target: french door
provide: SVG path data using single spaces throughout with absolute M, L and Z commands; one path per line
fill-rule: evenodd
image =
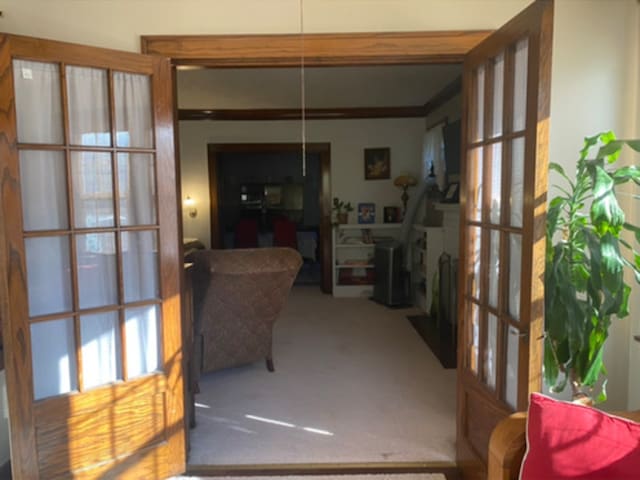
M 551 47 L 553 4 L 551 0 L 538 0 L 467 54 L 464 64 L 463 138 L 462 142 L 464 187 L 461 197 L 461 259 L 459 318 L 457 445 L 458 463 L 467 478 L 482 478 L 486 471 L 489 437 L 497 422 L 513 411 L 527 409 L 529 393 L 541 389 L 545 236 Z
M 6 370 L 14 479 L 90 478 L 162 478 L 185 471 L 179 279 L 180 269 L 170 67 L 166 59 L 17 36 L 0 35 L 0 214 L 0 312 L 5 343 Z

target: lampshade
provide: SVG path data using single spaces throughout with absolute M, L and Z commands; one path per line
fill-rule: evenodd
M 394 185 L 400 188 L 406 188 L 411 186 L 415 186 L 417 183 L 417 181 L 413 176 L 409 175 L 403 175 L 396 177 L 394 180 Z

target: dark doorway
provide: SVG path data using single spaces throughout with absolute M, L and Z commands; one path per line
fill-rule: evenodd
M 273 237 L 274 222 L 283 218 L 295 224 L 299 249 L 305 261 L 298 281 L 302 283 L 318 283 L 324 293 L 331 293 L 330 143 L 315 143 L 306 145 L 305 176 L 302 167 L 302 145 L 297 143 L 281 144 L 208 144 L 208 157 L 211 213 L 211 248 L 234 248 L 234 230 L 240 221 L 251 221 L 258 225 L 260 233 L 260 244 L 270 244 Z

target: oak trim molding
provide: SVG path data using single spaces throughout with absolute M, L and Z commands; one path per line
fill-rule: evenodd
M 446 63 L 461 63 L 468 52 L 491 34 L 492 30 L 454 30 L 448 31 L 404 32 L 331 33 L 304 34 L 304 49 L 305 65 L 309 67 L 318 66 L 371 65 Z M 174 65 L 195 65 L 203 67 L 290 67 L 300 65 L 302 43 L 300 34 L 272 34 L 268 35 L 146 35 L 141 37 L 141 53 L 160 55 L 170 57 Z
M 204 120 L 227 121 L 271 121 L 298 120 L 302 118 L 300 108 L 275 108 L 271 109 L 178 109 L 178 120 Z M 425 117 L 425 106 L 418 105 L 416 106 L 394 107 L 346 107 L 324 108 L 305 108 L 305 120 L 333 120 L 379 118 L 404 118 Z

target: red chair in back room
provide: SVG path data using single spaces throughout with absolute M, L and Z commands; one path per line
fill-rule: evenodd
M 273 225 L 274 235 L 273 244 L 277 247 L 289 247 L 297 250 L 297 232 L 295 223 L 286 218 L 279 218 L 274 221 Z
M 235 233 L 234 248 L 258 248 L 258 224 L 256 219 L 241 219 L 237 224 L 235 228 Z

